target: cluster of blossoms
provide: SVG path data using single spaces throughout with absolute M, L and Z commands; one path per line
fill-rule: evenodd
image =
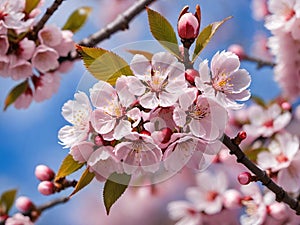
M 299 12 L 300 8 L 300 2 L 296 0 L 287 1 L 285 0 L 270 0 L 268 3 L 268 9 L 270 14 L 266 16 L 265 27 L 271 31 L 272 35 L 269 39 L 268 47 L 270 48 L 271 53 L 275 56 L 276 64 L 274 69 L 275 79 L 278 82 L 282 89 L 284 96 L 294 100 L 300 95 L 300 85 L 299 56 L 300 44 L 299 46 L 300 34 L 299 30 L 300 18 Z
M 227 224 L 257 225 L 266 224 L 276 224 L 281 225 L 285 224 L 294 225 L 298 225 L 299 221 L 298 216 L 288 207 L 283 203 L 279 203 L 275 201 L 275 194 L 255 182 L 256 178 L 248 172 L 241 172 L 245 169 L 240 165 L 234 165 L 235 157 L 230 156 L 225 149 L 220 151 L 208 170 L 196 175 L 197 182 L 197 186 L 186 189 L 186 197 L 188 201 L 176 201 L 169 203 L 168 209 L 171 218 L 178 221 L 176 224 L 186 224 L 190 225 L 209 224 L 215 224 L 216 222 L 225 218 L 232 218 Z M 247 108 L 230 114 L 229 125 L 226 129 L 227 133 L 235 133 L 240 130 L 246 130 L 248 135 L 247 139 L 242 143 L 245 153 L 261 168 L 265 170 L 272 179 L 286 190 L 290 195 L 295 197 L 299 196 L 300 190 L 299 186 L 300 180 L 300 163 L 299 132 L 295 125 L 299 124 L 299 107 L 295 109 L 295 114 L 291 114 L 291 104 L 279 99 L 265 106 L 254 104 Z
M 18 0 L 14 1 L 2 0 L 0 4 L 0 76 L 5 77 L 9 77 L 17 81 L 21 80 L 26 83 L 27 88 L 22 94 L 14 103 L 15 108 L 27 108 L 33 100 L 39 102 L 49 98 L 58 90 L 60 79 L 60 72 L 66 72 L 70 65 L 58 62 L 61 57 L 66 57 L 71 50 L 75 47 L 72 39 L 73 33 L 68 30 L 63 30 L 54 25 L 46 25 L 41 29 L 34 33 L 35 21 L 40 12 L 39 5 L 29 12 L 25 12 L 25 0 Z
M 140 176 L 177 172 L 186 165 L 200 170 L 207 164 L 209 159 L 219 151 L 221 144 L 219 140 L 222 136 L 228 120 L 227 110 L 240 108 L 243 104 L 238 104 L 235 100 L 242 101 L 247 100 L 250 96 L 248 89 L 250 82 L 250 77 L 246 70 L 239 69 L 240 63 L 238 57 L 232 53 L 223 51 L 216 53 L 211 62 L 211 67 L 209 68 L 207 59 L 200 64 L 199 71 L 191 71 L 198 74 L 192 83 L 186 80 L 187 75 L 191 70 L 185 71 L 185 66 L 169 53 L 163 52 L 154 54 L 150 62 L 144 55 L 134 55 L 130 66 L 135 76 L 122 76 L 118 78 L 114 87 L 103 81 L 96 83 L 90 90 L 90 101 L 86 93 L 80 92 L 75 94 L 75 100 L 69 100 L 62 108 L 63 117 L 72 125 L 67 125 L 60 129 L 58 136 L 63 146 L 70 148 L 70 153 L 76 161 L 86 164 L 91 172 L 95 173 L 97 179 L 103 181 L 112 173 L 125 173 L 134 176 Z

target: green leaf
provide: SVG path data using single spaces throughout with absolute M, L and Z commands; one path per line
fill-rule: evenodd
M 151 32 L 153 36 L 161 45 L 172 53 L 178 58 L 181 59 L 181 54 L 180 54 L 177 40 L 175 32 L 173 28 L 166 18 L 157 12 L 148 8 L 147 7 L 148 18 L 150 29 Z
M 267 105 L 265 101 L 261 98 L 257 96 L 253 95 L 252 94 L 251 99 L 252 101 L 258 105 L 262 106 L 263 108 L 267 108 Z
M 62 30 L 69 30 L 73 32 L 74 33 L 78 31 L 85 23 L 92 10 L 92 8 L 90 7 L 80 7 L 71 14 L 65 24 L 62 28 Z
M 94 173 L 89 172 L 89 171 L 88 167 L 83 173 L 80 178 L 80 179 L 77 183 L 74 190 L 70 195 L 69 197 L 73 196 L 76 193 L 82 189 L 90 183 L 93 179 L 95 175 L 94 174 Z
M 128 50 L 126 51 L 134 55 L 137 54 L 138 54 L 145 56 L 150 62 L 152 59 L 153 53 L 145 51 L 139 50 Z
M 28 14 L 34 9 L 37 7 L 40 1 L 41 0 L 26 0 L 24 12 L 27 14 Z
M 105 81 L 111 84 L 111 85 L 115 85 L 117 78 L 123 75 L 133 75 L 133 73 L 126 61 L 122 58 L 116 54 L 110 51 L 101 48 L 87 47 L 77 45 L 77 51 L 81 56 L 84 62 L 84 64 L 87 69 L 96 79 Z
M 0 206 L 3 211 L 4 209 L 4 211 L 7 215 L 12 206 L 15 200 L 17 191 L 16 189 L 12 189 L 12 190 L 5 191 L 4 194 L 3 192 L 0 198 Z
M 219 21 L 215 22 L 205 27 L 201 32 L 196 40 L 196 43 L 193 55 L 192 62 L 194 62 L 199 55 L 202 50 L 204 49 L 216 32 L 220 27 L 221 25 L 232 17 L 231 16 Z
M 256 162 L 258 154 L 261 152 L 266 151 L 268 151 L 268 148 L 262 147 L 254 149 L 248 149 L 244 151 L 244 152 L 249 159 L 254 162 Z
M 106 207 L 107 215 L 108 215 L 112 206 L 125 191 L 128 186 L 131 176 L 124 173 L 122 174 L 114 173 L 110 175 L 106 182 L 104 186 L 103 194 L 105 209 Z
M 66 157 L 63 161 L 55 178 L 55 182 L 56 181 L 62 178 L 75 172 L 81 168 L 84 164 L 85 163 L 80 163 L 74 160 L 72 155 L 68 154 Z
M 18 97 L 26 91 L 28 87 L 28 82 L 26 79 L 25 81 L 19 84 L 12 89 L 8 95 L 5 100 L 4 109 L 5 110 L 18 99 Z

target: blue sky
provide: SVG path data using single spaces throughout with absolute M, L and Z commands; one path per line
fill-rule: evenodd
M 68 149 L 64 149 L 58 144 L 57 133 L 59 129 L 67 123 L 61 115 L 61 108 L 67 100 L 72 99 L 79 83 L 85 72 L 82 62 L 77 62 L 72 70 L 62 76 L 61 85 L 58 92 L 50 99 L 41 103 L 33 103 L 27 110 L 17 110 L 11 107 L 6 112 L 0 111 L 0 192 L 17 187 L 19 195 L 26 195 L 30 197 L 38 204 L 45 202 L 55 197 L 55 196 L 45 197 L 38 193 L 37 188 L 38 182 L 34 175 L 34 167 L 39 164 L 45 164 L 57 170 L 62 160 L 68 154 Z M 201 58 L 211 58 L 216 51 L 226 49 L 230 44 L 238 43 L 244 46 L 249 51 L 253 41 L 253 34 L 259 29 L 263 29 L 263 23 L 256 22 L 251 18 L 250 0 L 236 0 L 232 1 L 224 0 L 197 1 L 179 0 L 160 0 L 151 7 L 162 11 L 175 27 L 179 10 L 185 5 L 190 5 L 192 10 L 196 4 L 200 4 L 202 9 L 202 28 L 209 23 L 222 19 L 233 14 L 233 18 L 222 27 L 202 54 Z M 143 40 L 152 40 L 144 12 L 133 21 L 129 31 L 116 33 L 110 40 L 105 41 L 99 46 L 109 49 L 113 49 L 123 44 Z M 251 87 L 252 93 L 268 99 L 275 97 L 278 93 L 277 85 L 272 80 L 272 70 L 265 68 L 258 71 L 252 63 L 242 63 L 242 67 L 249 70 L 253 81 Z M 47 211 L 37 223 L 41 225 L 53 224 L 66 225 L 70 224 L 68 217 L 72 209 L 80 198 L 84 198 L 84 191 L 66 205 L 62 205 Z M 73 0 L 64 2 L 61 11 L 55 13 L 51 22 L 62 25 L 66 19 L 65 15 L 69 15 L 78 5 L 97 5 L 99 1 L 85 1 Z M 77 41 L 98 29 L 102 26 L 101 21 L 97 22 L 97 15 L 101 10 L 95 8 L 90 20 L 86 25 L 75 37 Z M 16 83 L 9 79 L 0 78 L 0 107 L 3 108 L 4 99 L 9 91 Z M 61 196 L 69 193 L 68 191 L 57 196 Z M 46 5 L 52 2 L 46 0 Z M 96 197 L 102 196 L 97 192 Z M 134 31 L 134 35 L 129 34 Z

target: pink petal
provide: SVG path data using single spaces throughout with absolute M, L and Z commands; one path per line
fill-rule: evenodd
M 98 133 L 102 134 L 106 134 L 113 130 L 113 127 L 114 129 L 116 123 L 116 119 L 115 119 L 103 111 L 98 109 L 97 109 L 92 113 L 91 118 L 91 122 L 93 127 Z
M 94 150 L 94 148 L 93 150 L 94 145 L 93 143 L 84 141 L 85 142 L 81 142 L 78 144 L 71 147 L 69 154 L 71 154 L 73 156 L 74 160 L 79 161 L 77 162 L 82 163 L 87 162 Z
M 140 98 L 140 103 L 143 107 L 148 109 L 152 109 L 156 108 L 159 104 L 159 101 L 157 97 L 155 92 L 149 92 L 145 94 Z
M 90 97 L 93 105 L 98 108 L 102 109 L 107 107 L 111 105 L 112 102 L 116 101 L 117 97 L 117 93 L 115 89 L 108 83 L 104 81 L 99 81 L 89 90 L 90 92 Z

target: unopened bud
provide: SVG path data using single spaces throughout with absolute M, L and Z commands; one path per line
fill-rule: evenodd
M 193 85 L 195 85 L 195 77 L 199 77 L 199 72 L 197 70 L 191 69 L 187 69 L 185 72 L 185 77 L 188 82 Z
M 141 134 L 149 136 L 151 136 L 151 133 L 150 132 L 146 130 L 143 130 L 139 133 Z
M 165 143 L 169 142 L 171 137 L 173 133 L 171 129 L 167 127 L 165 129 L 164 127 L 161 131 L 162 137 L 163 135 L 163 140 L 161 142 L 165 144 Z
M 291 104 L 288 102 L 285 102 L 281 103 L 281 108 L 286 111 L 287 111 L 291 110 Z
M 50 180 L 54 179 L 55 175 L 54 171 L 47 166 L 45 165 L 38 165 L 37 167 L 36 165 L 35 172 L 35 176 L 41 181 L 52 181 Z
M 97 135 L 96 137 L 95 135 L 94 141 L 95 145 L 100 146 L 102 146 L 104 142 L 103 138 L 99 135 Z
M 244 59 L 246 55 L 244 49 L 241 45 L 236 44 L 232 44 L 234 45 L 230 45 L 228 48 L 228 51 L 232 52 L 238 56 L 240 60 Z
M 177 25 L 179 37 L 182 39 L 194 39 L 198 36 L 199 32 L 201 16 L 200 13 L 200 7 L 197 5 L 195 14 L 188 12 L 189 7 L 184 7 L 180 14 Z
M 38 190 L 41 194 L 46 195 L 50 195 L 54 193 L 55 191 L 55 187 L 53 183 L 49 181 L 42 181 L 38 186 Z
M 248 172 L 244 172 L 238 175 L 238 180 L 240 184 L 245 185 L 249 184 L 252 180 L 253 182 L 253 178 L 252 175 Z
M 21 196 L 17 198 L 15 204 L 16 207 L 19 211 L 24 213 L 27 212 L 31 211 L 34 207 L 34 205 L 30 199 L 28 197 L 24 196 Z

